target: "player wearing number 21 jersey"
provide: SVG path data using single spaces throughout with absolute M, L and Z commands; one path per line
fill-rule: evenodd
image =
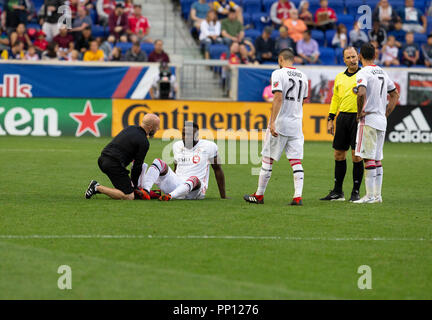
M 278 58 L 280 69 L 273 72 L 272 77 L 272 90 L 274 97 L 270 121 L 263 144 L 262 157 L 262 166 L 260 172 L 257 191 L 253 194 L 244 196 L 244 200 L 251 203 L 264 204 L 264 193 L 271 176 L 272 170 L 272 165 L 274 160 L 278 161 L 284 151 L 293 169 L 294 185 L 294 195 L 291 205 L 302 205 L 302 194 L 304 174 L 302 165 L 304 138 L 302 130 L 303 108 L 303 101 L 307 98 L 308 90 L 308 80 L 305 74 L 299 70 L 293 67 L 294 53 L 289 49 L 284 49 L 279 54 Z
M 357 98 L 358 114 L 357 118 L 359 122 L 357 131 L 355 155 L 364 159 L 365 165 L 365 179 L 366 195 L 353 203 L 371 203 L 382 202 L 381 189 L 382 189 L 383 171 L 381 160 L 383 159 L 383 148 L 387 123 L 387 118 L 394 109 L 398 100 L 399 96 L 395 85 L 384 70 L 374 64 L 375 54 L 375 49 L 372 44 L 368 43 L 361 46 L 360 57 L 363 67 L 358 73 L 357 78 Z M 387 105 L 387 95 L 390 95 L 389 102 Z

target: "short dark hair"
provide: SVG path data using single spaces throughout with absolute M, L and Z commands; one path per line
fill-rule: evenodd
M 278 56 L 282 56 L 284 60 L 286 60 L 293 61 L 295 56 L 295 55 L 292 49 L 288 48 L 285 48 L 280 51 Z
M 195 122 L 189 121 L 185 121 L 184 126 L 185 127 L 190 126 L 188 125 L 192 124 L 194 130 L 199 130 L 199 127 L 197 123 Z
M 374 60 L 375 56 L 375 48 L 370 42 L 368 43 L 363 44 L 360 50 L 360 52 L 362 56 L 365 60 Z
M 343 51 L 343 56 L 344 58 L 345 51 L 350 49 L 354 49 L 357 53 L 357 49 L 353 46 L 348 46 L 344 48 Z

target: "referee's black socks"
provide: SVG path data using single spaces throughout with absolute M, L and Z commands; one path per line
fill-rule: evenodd
M 337 192 L 338 193 L 342 193 L 343 190 L 342 189 L 343 183 L 347 168 L 346 160 L 340 160 L 342 161 L 335 160 L 335 183 L 333 191 Z
M 361 186 L 362 180 L 364 173 L 364 166 L 363 161 L 359 161 L 361 162 L 353 162 L 353 191 L 359 191 Z

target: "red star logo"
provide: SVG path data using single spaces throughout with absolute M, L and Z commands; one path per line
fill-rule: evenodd
M 275 88 L 277 88 L 279 84 L 279 82 L 275 82 L 274 85 Z
M 79 137 L 88 131 L 97 137 L 100 137 L 100 132 L 97 124 L 107 116 L 105 113 L 94 113 L 92 107 L 91 103 L 88 99 L 82 113 L 69 113 L 70 117 L 75 120 L 79 124 L 77 130 L 75 136 Z

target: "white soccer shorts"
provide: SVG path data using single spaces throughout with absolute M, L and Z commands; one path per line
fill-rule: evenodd
M 176 189 L 179 186 L 185 183 L 186 179 L 181 178 L 168 166 L 168 171 L 166 175 L 163 176 L 159 176 L 155 183 L 161 190 L 164 193 L 170 193 Z M 192 191 L 185 196 L 184 200 L 193 200 L 204 199 L 205 195 L 205 191 L 202 186 L 200 189 Z M 140 176 L 138 185 L 142 188 L 146 171 L 147 164 L 143 164 L 143 170 Z
M 264 142 L 263 144 L 263 148 L 261 153 L 263 157 L 271 158 L 277 161 L 279 160 L 284 150 L 288 159 L 303 159 L 304 135 L 293 137 L 295 136 L 284 136 L 280 134 L 276 137 L 272 135 L 269 129 L 267 129 Z
M 356 144 L 355 155 L 360 157 L 364 159 L 375 160 L 379 161 L 383 159 L 383 149 L 385 137 L 385 131 L 378 130 L 372 127 L 363 124 L 359 124 L 357 129 Z

